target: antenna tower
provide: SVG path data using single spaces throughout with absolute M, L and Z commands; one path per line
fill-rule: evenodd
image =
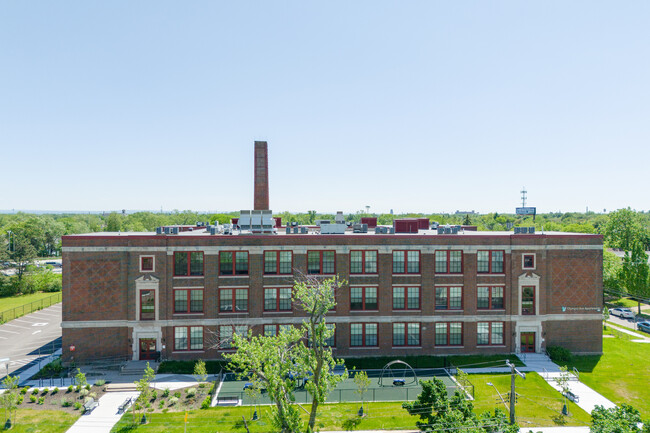
M 522 191 L 520 191 L 522 195 L 522 207 L 526 207 L 526 202 L 527 196 L 526 198 L 527 191 L 524 186 L 523 188 L 522 186 Z

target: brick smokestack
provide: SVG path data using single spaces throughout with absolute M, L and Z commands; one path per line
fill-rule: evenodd
M 266 141 L 255 141 L 254 152 L 254 210 L 269 210 L 269 193 L 268 170 L 268 146 Z

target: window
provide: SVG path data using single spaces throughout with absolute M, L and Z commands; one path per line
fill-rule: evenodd
M 477 251 L 477 269 L 478 273 L 504 273 L 504 251 Z
M 174 257 L 174 276 L 200 276 L 204 275 L 203 256 L 203 252 L 175 252 Z
M 140 272 L 153 272 L 155 269 L 155 256 L 140 256 Z
M 374 347 L 378 345 L 377 328 L 377 323 L 352 323 L 350 326 L 350 347 Z
M 525 269 L 535 269 L 535 254 L 524 254 L 522 257 L 522 268 Z
M 393 287 L 393 310 L 420 310 L 420 287 Z
M 435 310 L 461 310 L 463 306 L 462 299 L 462 287 L 436 287 L 435 304 Z
M 435 346 L 463 346 L 463 326 L 462 322 L 453 322 L 447 323 L 441 322 L 443 323 L 435 323 Z
M 242 288 L 244 289 L 220 289 L 219 294 L 219 312 L 244 312 L 248 311 L 248 289 Z
M 477 289 L 478 296 L 477 301 L 477 309 L 504 309 L 504 288 L 500 286 L 492 287 L 487 287 L 479 286 Z
M 199 326 L 194 327 L 174 327 L 174 350 L 178 351 L 195 350 L 203 350 L 203 327 Z
M 521 303 L 522 307 L 522 315 L 536 315 L 535 306 L 535 286 L 523 286 L 522 289 L 522 299 Z
M 235 332 L 238 335 L 243 336 L 247 335 L 248 331 L 248 327 L 245 325 L 220 325 L 219 328 L 219 349 L 232 349 L 232 337 Z
M 292 274 L 292 251 L 264 251 L 264 274 Z
M 420 323 L 393 323 L 393 346 L 420 346 Z
M 464 252 L 455 250 L 437 250 L 435 253 L 435 273 L 463 273 L 462 263 L 463 253 Z
M 174 289 L 174 313 L 203 313 L 203 289 Z
M 350 251 L 350 273 L 353 274 L 373 274 L 377 273 L 377 251 Z
M 220 252 L 220 275 L 248 275 L 248 251 L 239 251 L 237 252 Z
M 420 272 L 420 251 L 402 251 L 393 251 L 393 273 L 396 274 L 405 273 L 416 274 Z
M 308 251 L 308 274 L 331 274 L 335 273 L 335 251 Z
M 140 290 L 140 320 L 155 320 L 155 290 Z
M 477 322 L 477 345 L 504 345 L 504 322 Z
M 350 310 L 378 310 L 377 293 L 377 287 L 350 287 Z
M 291 288 L 264 288 L 264 311 L 291 311 Z
M 263 330 L 263 331 L 264 336 L 274 336 L 278 335 L 281 331 L 283 329 L 289 329 L 293 326 L 292 325 L 286 324 L 278 324 L 280 325 L 272 324 L 265 324 Z

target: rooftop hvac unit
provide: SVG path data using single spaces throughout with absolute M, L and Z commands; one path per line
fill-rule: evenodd
M 395 228 L 393 227 L 387 227 L 388 233 L 389 234 L 395 234 Z
M 300 227 L 296 226 L 294 227 L 293 228 L 293 232 L 294 234 L 298 234 L 300 229 Z
M 308 232 L 308 228 L 306 227 L 300 227 L 300 233 L 303 234 L 307 234 Z
M 178 234 L 179 232 L 179 228 L 177 227 L 166 227 L 165 230 L 165 234 Z
M 433 229 L 437 229 L 439 227 L 439 223 L 435 221 L 433 221 L 432 223 L 431 221 L 430 228 Z
M 335 222 L 339 224 L 341 224 L 345 223 L 345 218 L 342 211 L 337 211 L 337 213 L 335 217 Z
M 325 224 L 321 226 L 321 231 L 320 229 L 321 234 L 344 234 L 346 229 L 346 224 L 336 224 L 338 223 L 333 224 L 329 223 L 331 224 Z
M 446 227 L 444 228 L 445 234 L 451 234 L 452 232 L 452 228 L 450 227 Z
M 216 235 L 218 232 L 218 228 L 216 227 L 211 226 L 210 228 L 209 226 L 209 231 L 211 235 Z
M 534 234 L 535 232 L 535 227 L 533 226 L 534 227 L 529 227 L 528 229 L 528 233 L 530 234 Z
M 441 235 L 444 234 L 444 227 L 439 226 L 438 228 L 437 226 L 437 234 Z
M 285 229 L 286 229 L 286 234 L 290 234 L 291 232 L 291 228 L 288 224 Z
M 375 227 L 375 233 L 378 234 L 387 234 L 388 232 L 388 227 L 382 226 L 379 226 Z
M 451 227 L 451 234 L 457 234 L 459 229 L 457 228 L 459 227 Z
M 323 225 L 326 225 L 331 223 L 331 221 L 329 220 L 316 220 L 316 225 L 320 227 Z
M 171 227 L 164 227 L 164 233 L 166 234 L 170 234 L 171 232 Z
M 156 234 L 159 235 L 163 234 L 164 230 L 163 227 L 157 227 L 156 230 Z
M 367 233 L 368 231 L 368 225 L 366 224 L 354 224 L 353 227 L 353 233 Z
M 298 224 L 298 222 L 293 221 L 292 223 L 291 221 L 291 226 L 294 227 L 296 227 Z

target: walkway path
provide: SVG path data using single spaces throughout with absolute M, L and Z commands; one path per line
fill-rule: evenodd
M 108 433 L 124 414 L 118 412 L 119 406 L 127 399 L 131 397 L 134 398 L 140 393 L 131 391 L 123 392 L 109 392 L 103 395 L 99 400 L 99 406 L 89 414 L 81 416 L 71 428 L 67 430 L 67 433 Z
M 637 343 L 650 343 L 650 337 L 646 337 L 646 336 L 638 332 L 633 331 L 623 328 L 619 327 L 612 323 L 613 322 L 608 321 L 607 326 L 620 332 L 636 337 L 636 339 L 630 341 Z

